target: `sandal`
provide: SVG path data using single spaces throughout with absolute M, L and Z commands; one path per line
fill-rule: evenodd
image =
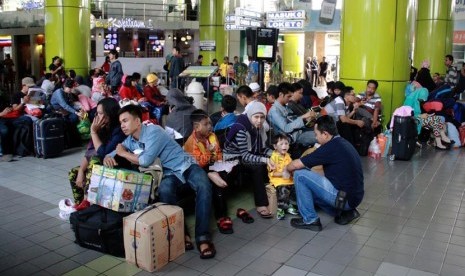
M 241 208 L 238 208 L 236 214 L 237 218 L 239 218 L 243 221 L 242 222 L 249 224 L 254 222 L 254 218 L 245 210 Z
M 193 250 L 194 248 L 194 246 L 191 240 L 190 240 L 191 238 L 189 234 L 186 234 L 185 237 L 185 249 L 186 251 Z
M 263 218 L 268 219 L 273 217 L 273 216 L 269 211 L 265 209 L 259 210 L 258 209 L 256 210 L 258 215 Z
M 197 244 L 197 249 L 199 250 L 201 259 L 207 259 L 214 258 L 216 254 L 216 250 L 215 247 L 211 241 L 203 241 Z M 205 244 L 209 246 L 208 247 L 202 250 L 200 250 L 200 246 Z
M 218 220 L 217 225 L 220 232 L 220 233 L 225 234 L 231 234 L 234 232 L 232 227 L 233 225 L 233 224 L 230 217 L 223 217 Z

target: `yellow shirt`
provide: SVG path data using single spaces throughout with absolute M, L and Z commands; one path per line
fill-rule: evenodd
M 225 63 L 221 63 L 219 67 L 221 76 L 226 77 L 227 77 L 227 73 L 228 65 L 230 64 Z
M 291 176 L 289 179 L 285 179 L 281 176 L 273 176 L 273 173 L 277 172 L 281 172 L 282 173 L 284 169 L 292 160 L 289 154 L 287 153 L 283 156 L 279 153 L 277 151 L 273 151 L 273 152 L 270 158 L 274 163 L 276 168 L 273 171 L 269 170 L 269 176 L 270 184 L 271 184 L 276 187 L 282 185 L 293 185 L 293 180 Z

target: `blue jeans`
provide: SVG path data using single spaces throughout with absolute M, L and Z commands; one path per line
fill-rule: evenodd
M 295 142 L 304 146 L 310 146 L 316 143 L 317 142 L 315 134 L 313 130 L 304 130 L 303 132 L 298 135 Z
M 182 174 L 187 183 L 184 183 L 174 175 L 170 175 L 164 176 L 159 186 L 158 190 L 160 201 L 168 204 L 177 205 L 177 188 L 183 185 L 187 184 L 195 191 L 196 197 L 196 219 L 195 232 L 196 242 L 199 243 L 203 241 L 210 241 L 211 237 L 210 236 L 209 225 L 211 213 L 212 193 L 210 182 L 206 173 L 198 164 L 193 164 Z
M 319 206 L 322 209 L 329 214 L 333 216 L 336 214 L 335 202 L 338 191 L 326 177 L 307 169 L 303 169 L 294 171 L 294 184 L 296 192 L 297 202 L 298 208 L 300 213 L 303 218 L 304 223 L 313 223 L 319 218 L 317 213 L 315 210 L 315 205 Z M 344 209 L 349 210 L 350 208 L 347 203 Z

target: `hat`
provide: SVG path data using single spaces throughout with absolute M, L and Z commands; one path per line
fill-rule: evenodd
M 261 90 L 259 89 L 261 89 L 259 84 L 255 82 L 251 83 L 250 82 L 249 86 L 253 92 L 257 92 Z
M 29 86 L 27 87 L 31 87 L 35 86 L 34 80 L 30 77 L 26 77 L 22 79 L 22 85 Z
M 251 121 L 251 118 L 254 114 L 261 113 L 265 115 L 266 117 L 267 113 L 266 108 L 264 104 L 260 102 L 256 101 L 251 101 L 247 107 L 247 116 Z
M 427 60 L 425 60 L 423 61 L 421 66 L 423 67 L 421 68 L 425 68 L 429 69 L 430 67 L 430 62 Z
M 156 75 L 152 73 L 148 74 L 146 78 L 148 83 L 153 83 L 158 84 L 158 79 L 157 75 Z

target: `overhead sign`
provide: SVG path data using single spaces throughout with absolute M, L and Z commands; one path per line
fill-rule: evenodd
M 242 8 L 238 7 L 235 10 L 235 14 L 236 16 L 245 17 L 260 19 L 262 18 L 262 13 L 250 10 L 246 10 Z
M 232 14 L 228 15 L 226 15 L 225 18 L 225 22 L 235 22 L 236 18 L 236 16 Z
M 200 51 L 215 51 L 216 49 L 216 44 L 215 40 L 202 40 L 204 41 L 200 41 L 199 44 Z
M 240 17 L 236 17 L 236 18 L 235 22 L 237 26 L 248 27 L 261 27 L 262 25 L 262 21 L 258 20 L 251 19 L 247 18 Z
M 287 29 L 303 29 L 304 25 L 304 20 L 267 20 L 266 25 L 268 28 Z
M 236 24 L 232 23 L 225 23 L 224 25 L 224 29 L 228 31 L 233 30 L 245 30 L 246 28 L 247 27 L 241 26 L 237 26 Z
M 267 20 L 286 19 L 305 19 L 306 17 L 306 12 L 303 10 L 296 10 L 294 11 L 285 11 L 267 12 L 266 14 L 266 18 Z

